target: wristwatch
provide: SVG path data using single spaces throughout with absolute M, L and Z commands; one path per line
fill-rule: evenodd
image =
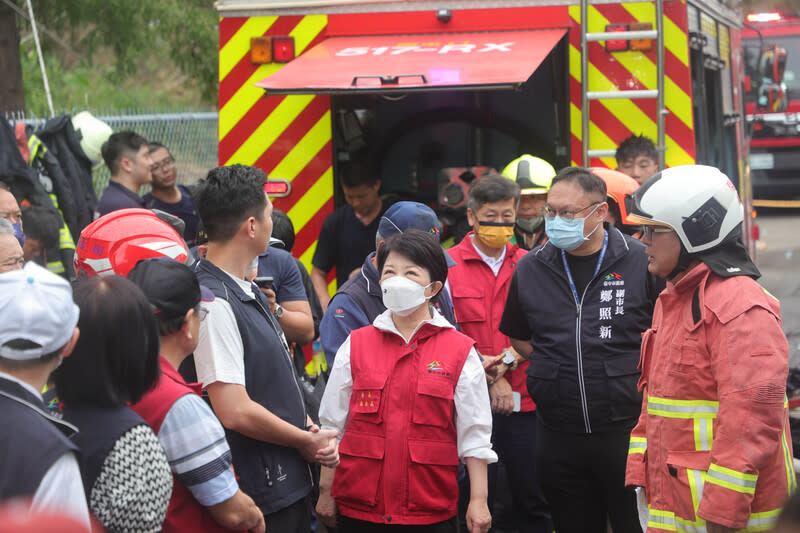
M 284 314 L 284 310 L 280 305 L 276 303 L 274 312 L 273 313 L 277 320 L 282 318 Z
M 508 350 L 504 350 L 504 355 L 502 359 L 501 358 L 502 363 L 507 365 L 513 370 L 516 366 L 517 361 L 516 358 L 512 352 Z

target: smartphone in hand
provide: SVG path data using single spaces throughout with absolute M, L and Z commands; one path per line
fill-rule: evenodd
M 256 277 L 253 281 L 259 288 L 266 289 L 273 289 L 274 278 L 271 276 L 262 276 Z

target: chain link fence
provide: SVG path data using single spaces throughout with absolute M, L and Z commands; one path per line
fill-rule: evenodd
M 166 113 L 154 113 L 141 110 L 124 110 L 126 111 L 106 112 L 91 111 L 95 116 L 109 125 L 115 131 L 133 130 L 150 141 L 161 143 L 168 147 L 176 161 L 177 175 L 177 183 L 190 186 L 203 178 L 210 169 L 217 166 L 218 140 L 218 113 L 214 111 L 197 111 Z M 110 176 L 108 168 L 102 163 L 95 167 L 93 175 L 95 191 L 99 197 L 108 184 Z M 45 119 L 15 113 L 7 115 L 8 120 L 21 121 L 36 127 L 45 123 Z

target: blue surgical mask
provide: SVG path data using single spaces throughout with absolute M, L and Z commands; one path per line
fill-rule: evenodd
M 12 223 L 15 232 L 15 236 L 19 242 L 20 246 L 23 246 L 26 238 L 24 234 L 22 229 L 22 225 L 19 221 L 15 223 Z
M 551 243 L 558 248 L 568 252 L 576 249 L 592 235 L 600 225 L 600 222 L 588 235 L 584 236 L 584 221 L 600 206 L 598 205 L 585 218 L 575 218 L 571 219 L 559 216 L 551 218 L 545 216 L 545 231 L 549 241 Z

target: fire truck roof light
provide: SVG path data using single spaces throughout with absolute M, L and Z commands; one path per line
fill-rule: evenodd
M 783 18 L 781 14 L 777 12 L 765 12 L 763 13 L 751 13 L 746 16 L 747 22 L 774 22 L 779 21 Z

